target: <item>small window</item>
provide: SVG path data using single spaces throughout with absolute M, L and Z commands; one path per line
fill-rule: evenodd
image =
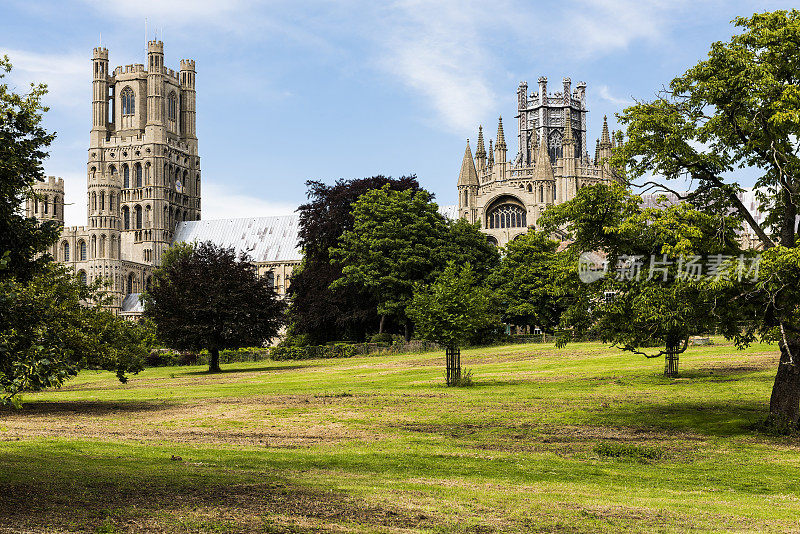
M 66 261 L 65 262 L 70 260 L 70 247 L 68 242 L 63 242 L 62 246 L 63 254 L 63 261 Z
M 129 167 L 127 164 L 123 165 L 123 188 L 127 188 L 126 189 L 130 187 L 130 176 Z
M 142 168 L 141 164 L 137 163 L 136 162 L 135 169 L 135 187 L 140 188 L 142 187 Z
M 135 217 L 135 228 L 137 229 L 141 229 L 142 227 L 142 211 L 141 206 L 137 205 L 134 209 Z
M 130 212 L 128 206 L 124 206 L 122 209 L 123 225 L 123 229 L 126 230 L 130 229 Z
M 84 285 L 87 285 L 88 281 L 87 279 L 87 275 L 85 271 L 81 270 L 78 274 L 78 278 L 80 282 Z
M 81 240 L 79 243 L 79 257 L 80 261 L 86 261 L 87 259 L 87 246 L 85 241 Z M 85 272 L 84 275 L 85 277 Z
M 43 203 L 44 207 L 44 214 L 48 214 L 48 196 L 47 197 L 45 194 Z

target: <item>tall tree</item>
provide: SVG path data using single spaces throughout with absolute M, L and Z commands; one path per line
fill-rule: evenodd
M 304 252 L 301 266 L 293 272 L 291 285 L 288 291 L 290 300 L 289 314 L 291 323 L 290 329 L 293 334 L 302 334 L 315 343 L 341 339 L 362 339 L 366 332 L 377 327 L 375 312 L 377 303 L 369 292 L 359 286 L 349 286 L 332 289 L 331 284 L 342 276 L 341 266 L 331 261 L 329 249 L 338 245 L 339 239 L 343 233 L 353 228 L 352 204 L 365 192 L 388 185 L 393 190 L 421 190 L 415 176 L 396 178 L 376 176 L 355 180 L 338 180 L 333 186 L 317 181 L 307 181 L 309 202 L 299 207 L 300 220 L 299 243 Z
M 21 393 L 59 385 L 85 368 L 115 370 L 120 380 L 125 381 L 127 372 L 136 372 L 141 368 L 145 349 L 137 327 L 103 309 L 105 298 L 98 280 L 89 287 L 81 283 L 64 267 L 54 264 L 47 251 L 58 238 L 60 228 L 53 222 L 39 223 L 19 212 L 21 205 L 33 196 L 33 183 L 43 177 L 43 161 L 54 136 L 42 127 L 44 108 L 40 99 L 46 92 L 45 85 L 32 85 L 29 94 L 15 94 L 6 83 L 0 83 L 0 258 L 0 403 L 19 404 Z M 11 69 L 11 63 L 4 55 L 0 60 L 0 81 Z
M 45 84 L 32 84 L 27 94 L 16 94 L 3 80 L 12 67 L 8 56 L 0 56 L 0 93 L 0 254 L 8 252 L 6 268 L 0 272 L 0 277 L 15 277 L 21 280 L 28 279 L 51 260 L 44 252 L 57 240 L 59 229 L 54 220 L 39 225 L 35 218 L 28 218 L 20 212 L 20 207 L 32 194 L 32 187 L 35 181 L 44 179 L 43 161 L 48 155 L 47 149 L 55 137 L 54 133 L 47 132 L 42 125 L 43 115 L 48 109 L 42 105 L 41 99 L 47 92 Z
M 209 372 L 219 372 L 219 350 L 260 345 L 277 336 L 283 321 L 284 303 L 280 301 L 266 278 L 259 277 L 246 254 L 236 255 L 233 249 L 220 248 L 209 241 L 198 244 L 181 244 L 171 247 L 164 256 L 162 266 L 153 274 L 153 283 L 143 296 L 145 313 L 156 325 L 159 338 L 171 347 L 181 350 L 209 350 Z
M 331 249 L 331 257 L 342 266 L 343 276 L 332 284 L 333 288 L 352 286 L 366 289 L 377 302 L 377 314 L 381 318 L 379 331 L 383 332 L 384 318 L 391 317 L 404 326 L 406 339 L 410 339 L 412 326 L 405 312 L 406 306 L 410 303 L 415 283 L 429 283 L 441 269 L 440 261 L 441 253 L 445 247 L 448 228 L 445 218 L 438 212 L 438 208 L 426 191 L 392 191 L 387 185 L 380 189 L 368 191 L 353 204 L 354 227 L 341 236 L 338 247 Z
M 626 138 L 613 157 L 614 166 L 626 169 L 631 180 L 656 174 L 669 179 L 690 179 L 698 187 L 685 199 L 691 201 L 706 195 L 713 201 L 706 209 L 733 209 L 760 240 L 768 260 L 765 267 L 774 266 L 790 280 L 787 269 L 800 267 L 792 263 L 797 245 L 798 195 L 800 191 L 800 81 L 800 10 L 770 12 L 736 18 L 733 24 L 742 31 L 726 42 L 713 42 L 707 58 L 671 81 L 668 88 L 653 101 L 639 103 L 625 110 L 619 117 L 626 130 Z M 749 324 L 740 340 L 746 343 L 748 335 L 772 336 L 777 331 L 781 355 L 770 402 L 770 417 L 797 426 L 800 415 L 800 363 L 794 355 L 800 354 L 800 323 L 796 311 L 796 296 L 790 288 L 777 285 L 772 292 L 765 283 L 757 286 L 761 299 L 758 317 L 744 314 Z M 738 184 L 728 178 L 731 172 L 740 167 L 749 167 L 762 172 L 755 184 L 764 191 L 762 209 L 768 213 L 766 224 L 759 224 L 737 196 Z M 645 186 L 660 187 L 655 181 L 644 181 Z M 741 298 L 730 302 L 731 306 L 746 299 Z
M 717 261 L 714 278 L 722 277 L 723 261 L 735 258 L 740 252 L 735 234 L 736 220 L 729 217 L 702 212 L 685 203 L 658 208 L 640 209 L 641 200 L 619 185 L 583 187 L 574 199 L 549 209 L 539 221 L 545 229 L 564 228 L 573 240 L 569 247 L 576 252 L 598 251 L 605 255 L 609 274 L 599 280 L 578 289 L 577 294 L 588 293 L 590 298 L 577 298 L 562 316 L 565 326 L 592 329 L 603 341 L 612 343 L 625 350 L 651 358 L 666 356 L 665 375 L 676 375 L 678 355 L 686 349 L 690 336 L 713 331 L 718 323 L 718 298 L 708 283 L 707 273 L 702 271 L 705 260 Z M 698 265 L 700 270 L 685 267 L 691 261 Z

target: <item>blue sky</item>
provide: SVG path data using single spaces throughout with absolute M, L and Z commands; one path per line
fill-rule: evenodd
M 55 1 L 3 0 L 0 6 L 0 53 L 9 54 L 15 67 L 11 81 L 22 89 L 32 80 L 49 83 L 47 126 L 58 134 L 45 167 L 47 174 L 64 176 L 67 186 L 67 224 L 85 224 L 85 169 L 91 110 L 90 53 L 99 42 L 109 49 L 111 66 L 145 62 L 145 17 L 151 39 L 157 31 L 165 46 L 165 64 L 175 69 L 183 57 L 197 60 L 197 126 L 203 173 L 203 218 L 215 218 L 287 214 L 306 198 L 304 181 L 415 173 L 442 205 L 456 203 L 455 185 L 466 138 L 475 140 L 478 123 L 494 138 L 498 115 L 504 116 L 510 155 L 517 150 L 514 121 L 517 84 L 526 79 L 532 87 L 540 75 L 548 76 L 551 88 L 560 86 L 563 76 L 587 83 L 590 147 L 599 135 L 604 114 L 612 116 L 633 100 L 650 98 L 663 84 L 705 56 L 711 42 L 731 36 L 731 18 L 757 11 L 792 8 L 791 2 L 582 0 L 547 2 L 421 0 L 390 2 L 368 1 L 321 2 L 233 0 L 91 0 Z

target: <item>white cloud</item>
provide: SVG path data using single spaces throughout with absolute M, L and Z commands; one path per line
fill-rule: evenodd
M 598 93 L 601 98 L 616 105 L 621 106 L 631 106 L 635 103 L 633 99 L 617 97 L 611 94 L 609 87 L 606 85 L 600 85 L 598 88 Z
M 5 54 L 9 56 L 13 66 L 10 79 L 17 87 L 18 91 L 25 91 L 31 82 L 48 84 L 48 94 L 44 100 L 47 105 L 72 108 L 85 107 L 90 94 L 91 84 L 91 69 L 89 56 L 85 53 L 42 53 L 4 48 L 0 48 L 0 54 Z
M 437 114 L 436 120 L 443 122 L 448 128 L 462 133 L 473 131 L 478 121 L 488 118 L 496 103 L 496 96 L 489 81 L 492 73 L 492 56 L 483 42 L 488 35 L 480 29 L 491 14 L 481 4 L 451 0 L 442 1 L 410 0 L 395 4 L 376 36 L 382 47 L 383 55 L 379 65 L 408 87 L 425 97 Z
M 86 226 L 88 221 L 87 206 L 87 178 L 85 174 L 65 173 L 55 173 L 55 175 L 63 178 L 65 191 L 64 198 L 64 222 L 65 226 Z
M 230 184 L 221 184 L 207 181 L 202 184 L 202 218 L 208 220 L 215 219 L 249 217 L 260 217 L 292 214 L 298 205 L 272 201 L 244 194 L 231 190 Z

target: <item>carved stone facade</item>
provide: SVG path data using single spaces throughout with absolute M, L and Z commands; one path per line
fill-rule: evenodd
M 159 265 L 162 255 L 171 243 L 178 222 L 200 219 L 200 163 L 195 126 L 195 64 L 193 60 L 181 60 L 179 72 L 165 68 L 163 42 L 151 40 L 148 44 L 147 65 L 135 64 L 109 70 L 108 49 L 95 47 L 92 57 L 93 80 L 92 121 L 87 168 L 87 194 L 88 220 L 86 226 L 64 228 L 52 252 L 55 259 L 72 267 L 79 277 L 89 282 L 99 278 L 107 279 L 113 300 L 112 308 L 119 311 L 125 295 L 140 293 L 149 283 L 153 268 Z M 41 219 L 55 218 L 63 224 L 64 193 L 63 180 L 51 178 L 34 186 L 37 197 L 26 204 L 27 215 Z
M 597 141 L 594 159 L 587 152 L 586 134 L 587 130 L 586 84 L 581 82 L 573 91 L 569 77 L 563 80 L 563 91 L 549 94 L 547 90 L 547 79 L 543 77 L 539 79 L 539 92 L 529 94 L 527 83 L 522 82 L 517 92 L 518 102 L 518 134 L 519 150 L 513 161 L 507 160 L 507 149 L 501 117 L 498 124 L 496 139 L 490 140 L 488 153 L 485 147 L 482 127 L 479 127 L 476 151 L 474 159 L 468 141 L 457 183 L 459 196 L 458 209 L 459 216 L 471 222 L 480 221 L 483 230 L 496 245 L 502 246 L 531 228 L 535 228 L 540 215 L 548 206 L 572 199 L 581 187 L 598 183 L 609 183 L 614 179 L 608 162 L 614 142 L 605 119 L 601 138 Z

